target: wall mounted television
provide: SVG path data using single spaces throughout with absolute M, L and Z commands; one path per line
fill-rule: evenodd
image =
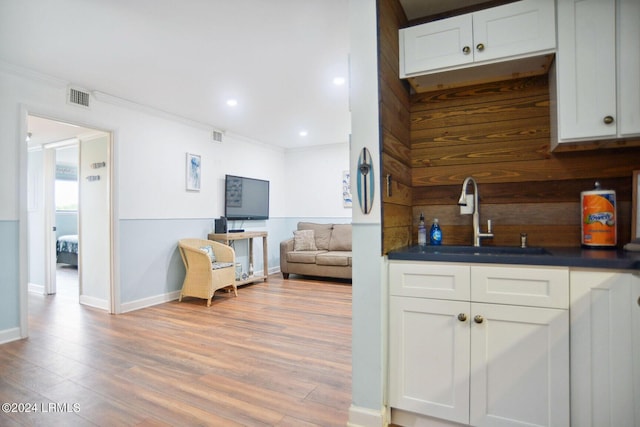
M 229 220 L 263 220 L 269 218 L 269 181 L 238 176 L 230 175 L 225 175 L 225 217 Z

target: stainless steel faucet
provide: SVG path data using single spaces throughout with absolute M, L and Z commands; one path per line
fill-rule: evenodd
M 479 202 L 478 187 L 474 177 L 468 176 L 470 177 L 466 177 L 462 185 L 462 191 L 457 205 L 463 206 L 467 205 L 466 195 L 467 196 L 466 190 L 470 181 L 473 183 L 474 191 L 473 229 L 474 236 L 473 239 L 473 245 L 477 247 L 481 246 L 481 238 L 493 238 L 491 219 L 487 221 L 487 233 L 482 233 L 480 229 Z

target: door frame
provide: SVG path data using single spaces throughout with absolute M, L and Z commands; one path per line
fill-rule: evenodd
M 103 131 L 109 134 L 107 164 L 109 171 L 109 182 L 108 180 L 110 253 L 109 260 L 109 290 L 108 313 L 114 314 L 122 312 L 119 301 L 120 285 L 117 274 L 118 259 L 115 248 L 118 240 L 118 228 L 116 187 L 114 184 L 117 180 L 114 162 L 116 151 L 116 134 L 115 130 L 110 130 L 111 126 L 82 121 L 58 111 L 50 111 L 45 108 L 21 104 L 18 138 L 20 160 L 19 199 L 19 216 L 20 220 L 19 233 L 20 269 L 20 334 L 22 338 L 28 337 L 28 211 L 27 207 L 28 193 L 28 147 L 21 135 L 27 135 L 28 129 L 28 116 L 31 115 L 47 119 Z

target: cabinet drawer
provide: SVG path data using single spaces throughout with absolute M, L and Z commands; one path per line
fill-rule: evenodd
M 561 267 L 553 268 L 523 267 L 496 267 L 488 266 L 471 266 L 471 297 L 473 301 L 481 302 L 507 304 L 537 307 L 568 309 L 569 303 L 569 273 L 568 268 Z
M 418 263 L 412 262 L 391 262 L 389 268 L 390 295 L 443 299 L 462 300 L 469 301 L 470 295 L 470 270 L 469 265 L 446 264 L 422 262 Z

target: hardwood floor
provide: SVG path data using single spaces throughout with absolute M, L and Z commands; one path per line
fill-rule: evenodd
M 209 309 L 203 299 L 186 298 L 182 303 L 172 302 L 120 315 L 112 315 L 79 305 L 63 295 L 45 296 L 29 294 L 30 338 L 0 346 L 0 402 L 30 403 L 41 412 L 34 413 L 0 413 L 0 426 L 191 426 L 346 426 L 351 398 L 351 285 L 346 283 L 302 279 L 296 276 L 286 280 L 275 274 L 268 281 L 240 287 L 237 298 L 231 293 L 217 292 Z

